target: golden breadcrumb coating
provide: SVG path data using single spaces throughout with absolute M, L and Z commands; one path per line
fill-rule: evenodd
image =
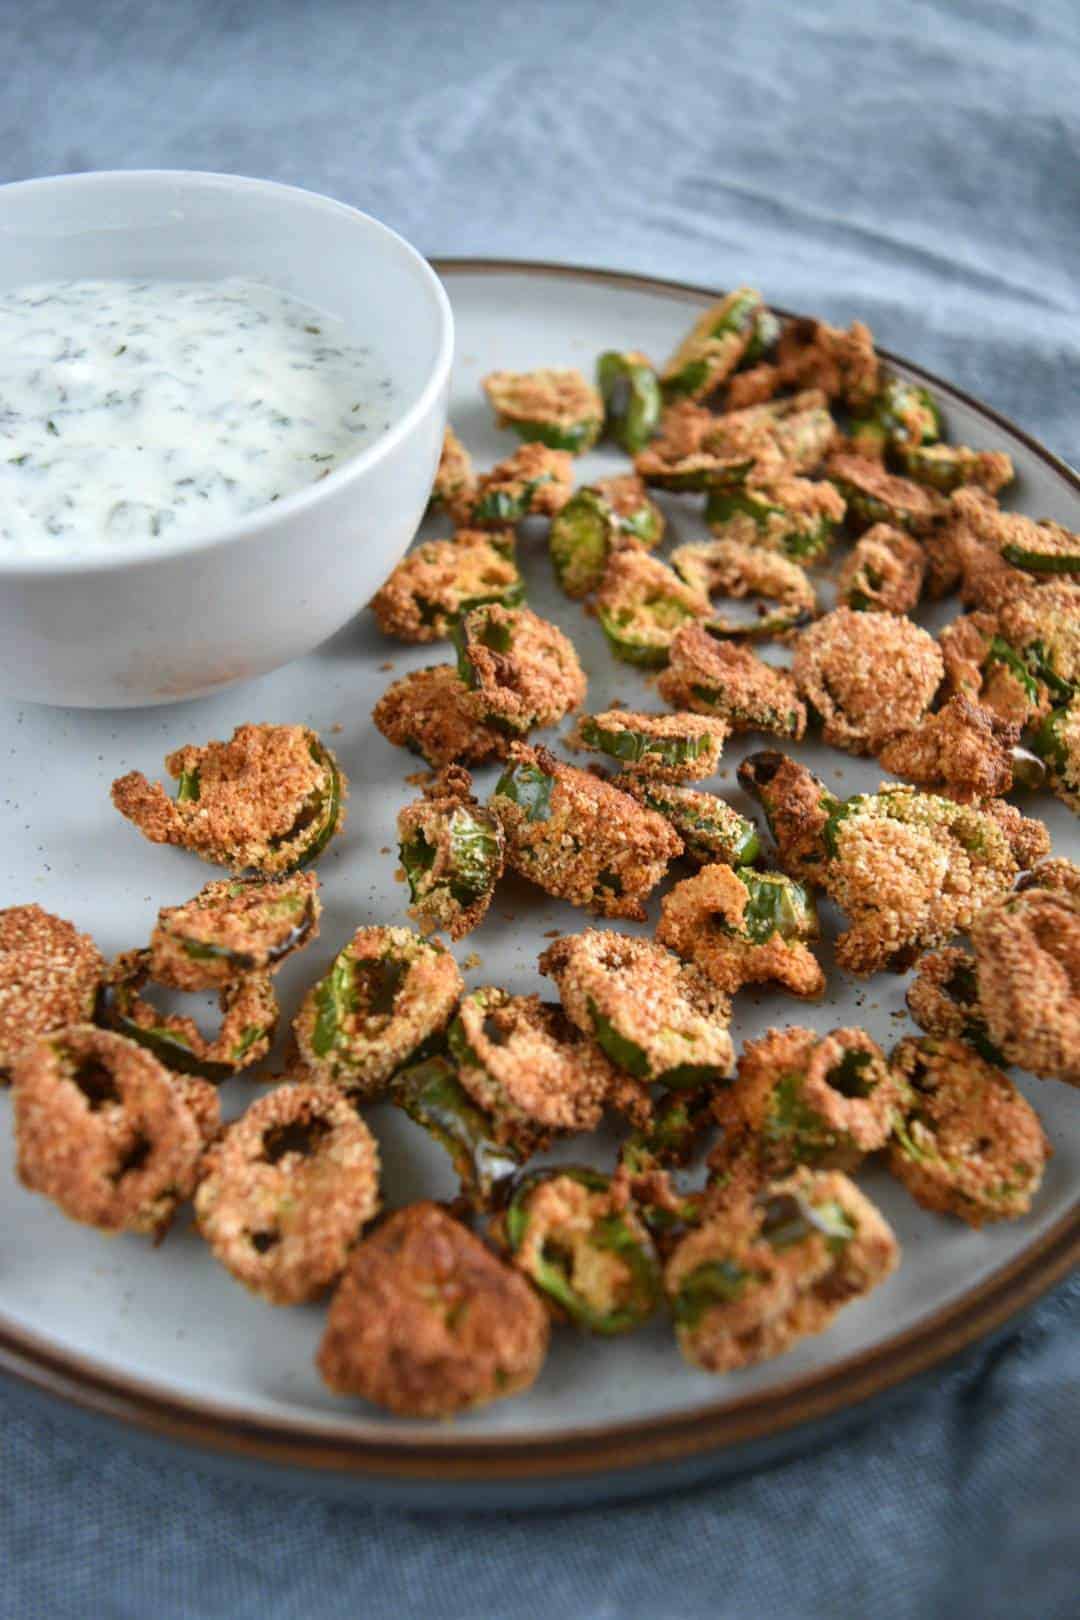
M 656 939 L 700 968 L 719 990 L 731 996 L 745 984 L 776 981 L 795 995 L 812 1000 L 825 992 L 823 969 L 804 941 L 818 937 L 817 919 L 812 903 L 798 886 L 777 874 L 760 874 L 713 863 L 677 885 L 662 899 Z
M 409 914 L 424 933 L 444 929 L 455 941 L 475 929 L 486 915 L 504 864 L 504 843 L 501 826 L 491 812 L 480 805 L 471 792 L 471 777 L 461 766 L 450 765 L 423 789 L 421 795 L 398 812 L 397 827 L 402 870 L 410 888 Z
M 584 701 L 588 683 L 572 642 L 558 627 L 527 609 L 488 605 L 466 613 L 458 626 L 459 672 L 469 689 L 468 702 L 480 722 L 517 735 L 537 727 L 552 726 Z
M 426 643 L 446 638 L 461 612 L 490 600 L 512 605 L 522 597 L 522 581 L 513 556 L 513 531 L 494 532 L 462 529 L 451 538 L 423 541 L 399 563 L 369 604 L 383 633 L 411 643 Z
M 962 803 L 1002 796 L 1012 790 L 1014 750 L 1020 740 L 1020 725 L 1003 720 L 991 710 L 975 703 L 962 693 L 957 693 L 936 713 L 927 715 L 917 727 L 892 739 L 877 755 L 885 769 L 922 787 L 940 791 Z
M 447 425 L 430 498 L 432 508 L 445 507 L 453 514 L 457 511 L 467 507 L 475 487 L 476 480 L 470 455 L 451 426 Z
M 565 504 L 574 489 L 573 456 L 567 451 L 532 442 L 524 444 L 478 479 L 467 503 L 461 503 L 453 515 L 461 527 L 502 530 L 528 516 L 554 516 Z
M 943 658 L 933 636 L 909 620 L 889 614 L 864 614 L 841 606 L 802 632 L 796 644 L 791 672 L 801 695 L 821 717 L 825 742 L 856 754 L 877 752 L 892 736 L 916 727 L 932 702 L 944 674 Z
M 468 689 L 453 665 L 437 665 L 411 672 L 392 683 L 378 700 L 372 714 L 373 723 L 386 739 L 419 755 L 435 769 L 454 763 L 477 764 L 506 753 L 507 737 L 477 717 Z
M 255 876 L 210 881 L 188 902 L 160 909 L 149 947 L 148 977 L 156 983 L 190 991 L 218 988 L 252 972 L 276 972 L 286 959 L 308 946 L 318 936 L 321 911 L 318 877 L 311 873 L 295 872 L 268 879 Z
M 716 773 L 729 728 L 723 719 L 701 717 L 691 713 L 657 714 L 617 709 L 579 717 L 566 746 L 599 753 L 618 761 L 625 773 L 673 782 L 702 780 Z
M 901 530 L 880 522 L 864 532 L 844 562 L 837 577 L 838 600 L 841 604 L 859 611 L 889 612 L 900 615 L 909 613 L 918 603 L 926 569 L 925 549 L 915 538 Z
M 691 624 L 679 629 L 672 641 L 668 668 L 660 675 L 657 685 L 660 695 L 674 707 L 721 718 L 736 732 L 761 731 L 798 740 L 805 734 L 806 708 L 798 695 L 793 677 L 787 671 L 766 663 L 750 649 L 713 637 L 701 625 Z
M 74 925 L 33 903 L 0 910 L 0 1079 L 6 1078 L 21 1048 L 53 1030 L 92 1021 L 105 973 L 105 961 L 90 935 L 78 933 Z
M 1063 889 L 1032 887 L 996 900 L 976 917 L 971 925 L 979 1005 L 992 1039 L 1006 1059 L 1037 1074 L 1080 1086 L 1080 896 Z

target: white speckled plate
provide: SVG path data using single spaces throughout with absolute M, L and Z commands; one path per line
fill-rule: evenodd
M 213 1260 L 185 1218 L 157 1251 L 138 1238 L 108 1239 L 66 1221 L 52 1206 L 16 1185 L 8 1149 L 0 1161 L 0 1367 L 91 1412 L 115 1415 L 149 1434 L 195 1442 L 219 1456 L 306 1469 L 308 1479 L 385 1499 L 465 1505 L 595 1498 L 741 1466 L 795 1444 L 996 1327 L 1063 1274 L 1080 1249 L 1080 1102 L 1065 1086 L 1020 1079 L 1039 1109 L 1056 1150 L 1030 1216 L 981 1233 L 922 1212 L 880 1168 L 860 1178 L 902 1237 L 905 1262 L 886 1286 L 843 1312 L 831 1331 L 762 1366 L 714 1380 L 684 1365 L 664 1321 L 616 1343 L 592 1342 L 564 1329 L 534 1390 L 446 1426 L 404 1422 L 328 1394 L 311 1365 L 324 1315 L 322 1308 L 274 1309 L 245 1293 Z M 320 865 L 326 909 L 321 940 L 279 976 L 285 1012 L 359 923 L 404 921 L 405 893 L 395 881 L 395 811 L 414 792 L 403 780 L 417 763 L 382 740 L 369 719 L 374 701 L 392 677 L 439 658 L 442 650 L 386 642 L 363 611 L 352 625 L 307 660 L 212 698 L 166 709 L 109 713 L 0 706 L 0 735 L 5 763 L 0 905 L 36 900 L 90 930 L 108 953 L 146 940 L 158 906 L 185 898 L 211 875 L 195 858 L 147 844 L 110 808 L 108 784 L 129 767 L 157 773 L 165 751 L 183 741 L 225 736 L 247 719 L 304 722 L 326 734 L 353 781 L 348 829 Z M 702 291 L 608 274 L 533 266 L 461 263 L 443 266 L 459 334 L 451 418 L 482 467 L 511 447 L 494 429 L 478 381 L 490 369 L 570 364 L 588 371 L 601 349 L 632 346 L 663 356 L 705 300 Z M 457 949 L 482 958 L 469 983 L 497 982 L 517 992 L 546 987 L 534 968 L 547 931 L 580 928 L 586 919 L 516 880 L 506 881 L 483 928 Z M 955 441 L 1010 450 L 1019 471 L 1016 505 L 1080 529 L 1080 480 L 1045 451 L 975 402 L 921 373 L 936 391 Z M 739 996 L 733 1025 L 740 1041 L 773 1023 L 862 1024 L 887 1047 L 906 1031 L 903 979 L 886 975 L 860 987 L 834 970 L 825 944 L 830 987 L 825 1003 L 810 1007 L 774 992 Z M 554 588 L 542 535 L 525 535 L 520 546 L 531 605 L 571 631 L 589 674 L 589 707 L 647 698 L 644 678 L 611 660 L 597 626 Z M 369 1112 L 382 1147 L 388 1202 L 450 1194 L 453 1179 L 437 1148 L 388 1105 Z M 813 745 L 794 750 L 843 794 L 876 786 L 879 767 Z M 1077 854 L 1077 822 L 1055 799 L 1038 800 L 1059 852 Z M 730 748 L 717 785 L 745 810 L 733 767 L 761 738 Z M 670 503 L 672 541 L 693 537 L 701 523 L 688 501 Z M 582 481 L 626 465 L 606 448 L 580 461 Z M 256 1091 L 245 1078 L 224 1088 L 225 1112 L 235 1116 Z M 610 1163 L 612 1140 L 601 1137 L 571 1153 Z M 7 1132 L 11 1101 L 0 1095 L 0 1125 Z

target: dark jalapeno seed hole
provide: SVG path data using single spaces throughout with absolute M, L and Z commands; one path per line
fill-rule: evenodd
M 91 1111 L 97 1111 L 107 1103 L 120 1101 L 120 1095 L 111 1072 L 96 1059 L 90 1058 L 79 1065 L 73 1076 L 74 1082 L 88 1100 Z
M 265 1254 L 280 1241 L 278 1233 L 267 1231 L 261 1231 L 250 1234 L 250 1241 L 254 1249 L 261 1254 Z
M 330 1132 L 330 1125 L 322 1119 L 315 1118 L 307 1121 L 293 1121 L 286 1124 L 271 1127 L 263 1134 L 263 1157 L 271 1164 L 278 1163 L 287 1153 L 296 1153 L 306 1157 L 312 1155 Z

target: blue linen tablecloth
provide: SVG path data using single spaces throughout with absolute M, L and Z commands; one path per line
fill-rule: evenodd
M 1076 461 L 1080 315 L 1080 13 L 1075 0 L 830 4 L 595 4 L 558 0 L 539 5 L 192 0 L 188 2 L 4 5 L 3 179 L 106 167 L 198 167 L 263 175 L 333 193 L 386 219 L 428 252 L 586 261 L 722 286 L 753 279 L 777 302 L 843 319 L 865 317 L 887 345 L 958 381 Z M 563 1620 L 936 1616 L 1055 1620 L 1080 1613 L 1076 1454 L 1080 1445 L 1080 1285 L 1062 1288 L 992 1350 L 978 1351 L 855 1437 L 757 1476 L 647 1503 L 566 1514 L 467 1521 L 327 1504 L 210 1477 L 186 1458 L 167 1463 L 134 1454 L 120 1430 L 89 1441 L 58 1406 L 44 1412 L 8 1386 L 0 1395 L 0 1617 L 137 1617 L 509 1620 L 549 1613 Z

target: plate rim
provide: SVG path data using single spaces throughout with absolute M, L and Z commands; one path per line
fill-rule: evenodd
M 159 1383 L 116 1372 L 94 1357 L 58 1349 L 48 1340 L 0 1317 L 0 1372 L 48 1396 L 156 1437 L 245 1461 L 372 1479 L 481 1484 L 603 1475 L 671 1463 L 778 1438 L 849 1411 L 939 1366 L 1008 1323 L 1080 1265 L 1080 1197 L 1050 1229 L 974 1287 L 908 1328 L 855 1355 L 752 1395 L 705 1402 L 673 1414 L 568 1427 L 552 1435 L 459 1435 L 449 1427 L 434 1432 L 387 1426 L 383 1436 L 363 1436 L 298 1419 L 258 1417 L 228 1403 L 177 1395 Z M 627 271 L 539 260 L 436 256 L 429 261 L 439 277 L 500 274 L 552 277 L 631 289 L 692 303 L 721 296 L 716 288 Z M 1080 474 L 1005 415 L 932 372 L 882 347 L 881 358 L 902 366 L 1013 435 L 1080 496 Z

